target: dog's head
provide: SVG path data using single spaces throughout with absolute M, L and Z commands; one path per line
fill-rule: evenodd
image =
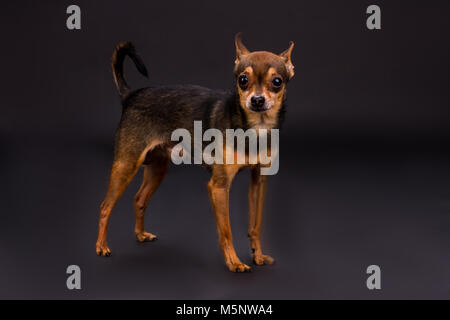
M 262 51 L 251 52 L 243 45 L 240 32 L 235 36 L 236 55 L 235 66 L 234 70 L 241 108 L 245 111 L 250 125 L 255 128 L 272 128 L 276 125 L 278 113 L 282 105 L 287 83 L 294 75 L 294 67 L 291 60 L 291 53 L 295 43 L 291 42 L 289 48 L 279 55 L 270 52 Z

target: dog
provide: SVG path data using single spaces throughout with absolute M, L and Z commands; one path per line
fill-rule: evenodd
M 130 42 L 122 42 L 115 49 L 112 56 L 112 66 L 114 81 L 120 96 L 123 107 L 121 119 L 115 135 L 115 153 L 106 196 L 100 207 L 99 227 L 96 245 L 96 254 L 102 256 L 108 256 L 112 253 L 107 244 L 107 230 L 109 217 L 115 205 L 141 166 L 144 168 L 143 182 L 134 199 L 134 207 L 136 222 L 134 229 L 137 240 L 141 242 L 157 240 L 157 236 L 146 231 L 144 227 L 144 214 L 150 198 L 164 179 L 169 167 L 171 151 L 174 145 L 170 135 L 176 128 L 183 128 L 193 132 L 193 121 L 202 121 L 206 128 L 215 128 L 223 132 L 227 129 L 269 129 L 280 128 L 283 121 L 286 107 L 286 85 L 294 75 L 294 67 L 290 58 L 295 43 L 290 42 L 289 48 L 280 54 L 263 51 L 250 52 L 242 42 L 241 33 L 235 36 L 236 58 L 234 64 L 236 87 L 230 92 L 210 89 L 198 86 L 169 86 L 144 88 L 132 91 L 127 84 L 123 75 L 123 63 L 126 56 L 130 57 L 141 74 L 147 77 L 147 71 L 142 60 Z M 218 164 L 206 165 L 212 175 L 207 185 L 209 195 L 215 215 L 220 246 L 228 269 L 234 272 L 246 272 L 252 269 L 238 258 L 233 245 L 229 216 L 229 192 L 234 176 L 243 168 L 248 167 L 251 171 L 251 178 L 249 190 L 249 222 L 248 235 L 255 265 L 272 264 L 275 260 L 262 252 L 260 241 L 260 232 L 267 177 L 260 173 L 260 163 L 246 164 Z

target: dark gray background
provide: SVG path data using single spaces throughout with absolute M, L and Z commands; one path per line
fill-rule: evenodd
M 228 298 L 276 299 L 331 298 L 450 298 L 450 131 L 449 1 L 175 1 L 95 1 L 20 1 L 1 4 L 1 58 L 0 177 L 0 298 L 96 298 L 207 299 Z M 119 41 L 132 40 L 147 65 L 151 79 L 143 79 L 128 60 L 124 72 L 132 88 L 155 84 L 192 83 L 215 88 L 232 88 L 234 55 L 233 36 L 242 30 L 248 49 L 282 52 L 292 39 L 296 43 L 293 55 L 296 74 L 289 86 L 289 106 L 281 141 L 280 173 L 270 178 L 265 211 L 263 242 L 265 251 L 278 259 L 274 266 L 254 267 L 251 274 L 234 274 L 227 271 L 218 247 L 214 218 L 205 187 L 209 175 L 198 166 L 171 166 L 166 180 L 150 202 L 145 225 L 160 238 L 159 242 L 139 244 L 134 240 L 132 198 L 140 183 L 140 175 L 133 181 L 111 216 L 108 242 L 114 254 L 108 259 L 95 256 L 98 209 L 105 193 L 112 157 L 113 132 L 122 112 L 109 65 L 112 49 Z M 231 214 L 236 250 L 244 262 L 251 263 L 246 235 L 248 172 L 238 175 L 231 192 Z M 82 291 L 67 291 L 65 268 L 72 263 L 82 268 Z M 66 6 L 75 3 L 82 8 L 82 31 L 66 30 Z M 382 30 L 370 31 L 365 27 L 367 5 L 375 3 L 382 8 Z M 366 290 L 366 267 L 374 263 L 382 267 L 382 291 Z

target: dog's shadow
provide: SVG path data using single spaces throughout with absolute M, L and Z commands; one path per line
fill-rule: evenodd
M 188 250 L 184 247 L 174 244 L 163 243 L 161 240 L 150 242 L 136 242 L 135 249 L 122 252 L 114 256 L 115 264 L 118 269 L 133 269 L 136 271 L 145 270 L 145 272 L 157 272 L 166 273 L 172 271 L 180 272 L 180 268 L 189 270 L 190 269 L 200 270 L 209 268 L 208 261 L 194 250 Z

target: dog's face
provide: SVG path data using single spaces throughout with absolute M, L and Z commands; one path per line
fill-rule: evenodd
M 237 34 L 235 40 L 236 50 L 235 73 L 241 108 L 246 112 L 249 124 L 254 128 L 262 128 L 271 129 L 276 125 L 278 113 L 282 105 L 287 83 L 294 75 L 294 67 L 291 61 L 291 53 L 294 45 L 292 41 L 290 47 L 285 51 L 279 55 L 264 51 L 249 52 L 243 44 L 241 40 L 240 34 Z

